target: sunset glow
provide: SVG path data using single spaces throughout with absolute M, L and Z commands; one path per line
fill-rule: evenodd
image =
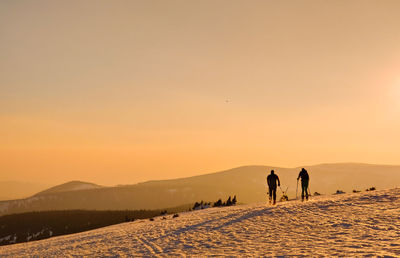
M 190 176 L 245 165 L 256 164 L 291 167 L 329 162 L 359 162 L 389 164 L 400 164 L 400 127 L 399 113 L 400 93 L 399 69 L 400 59 L 400 1 L 352 1 L 255 1 L 250 4 L 243 1 L 118 1 L 111 3 L 107 1 L 62 1 L 1 1 L 0 10 L 0 180 L 20 180 L 56 183 L 77 179 L 108 185 Z

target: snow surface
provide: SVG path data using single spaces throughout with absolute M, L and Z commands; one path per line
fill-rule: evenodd
M 69 191 L 85 190 L 90 189 L 95 189 L 100 188 L 99 186 L 91 184 L 92 183 L 81 183 L 70 187 L 68 190 Z
M 95 230 L 38 241 L 0 247 L 0 256 L 24 256 L 57 257 L 70 255 L 89 256 L 177 256 L 185 255 L 194 256 L 263 256 L 311 255 L 316 256 L 400 256 L 400 189 L 387 190 L 330 196 L 318 196 L 307 202 L 294 201 L 282 203 L 272 207 L 262 203 L 221 208 L 215 208 L 183 213 L 177 218 L 173 219 L 171 215 L 165 220 L 158 216 L 154 221 L 142 220 L 115 225 Z

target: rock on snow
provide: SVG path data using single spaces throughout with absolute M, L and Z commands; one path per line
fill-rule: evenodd
M 363 256 L 367 255 L 390 256 L 400 256 L 400 189 L 387 190 L 331 196 L 316 197 L 305 203 L 294 201 L 279 204 L 273 207 L 263 203 L 221 208 L 213 208 L 191 212 L 181 213 L 179 217 L 174 219 L 170 216 L 164 221 L 161 216 L 153 221 L 146 220 L 124 223 L 95 230 L 71 235 L 56 237 L 45 240 L 0 247 L 0 256 L 64 256 L 68 255 L 93 256 L 117 256 L 122 255 L 145 256 L 178 256 L 182 255 L 205 256 L 209 255 L 258 256 L 264 255 L 271 256 L 301 255 L 324 256 Z

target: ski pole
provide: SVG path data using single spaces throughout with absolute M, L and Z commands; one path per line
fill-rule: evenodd
M 296 201 L 298 198 L 298 178 L 297 180 L 296 193 Z

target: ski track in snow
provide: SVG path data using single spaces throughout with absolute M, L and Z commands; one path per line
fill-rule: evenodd
M 274 207 L 262 203 L 221 208 L 215 208 L 183 213 L 177 218 L 173 219 L 171 214 L 165 221 L 158 217 L 154 221 L 142 220 L 115 225 L 99 229 L 71 235 L 61 236 L 39 241 L 0 247 L 0 256 L 37 256 L 41 257 L 56 256 L 211 256 L 284 256 L 292 255 L 317 256 L 400 256 L 400 189 L 393 189 L 361 193 L 316 197 L 307 202 L 293 201 L 279 204 Z

